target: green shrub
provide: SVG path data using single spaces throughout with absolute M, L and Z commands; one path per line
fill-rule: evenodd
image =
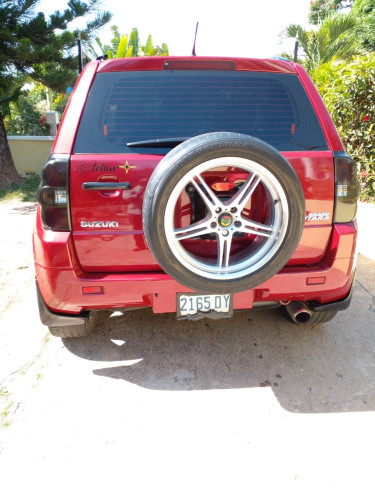
M 23 177 L 23 183 L 20 185 L 13 185 L 7 189 L 0 189 L 0 202 L 4 201 L 8 201 L 12 200 L 17 199 L 24 202 L 37 202 L 37 194 L 39 187 L 40 183 L 40 179 L 39 175 L 31 171 L 26 173 L 26 177 Z
M 322 65 L 312 72 L 311 76 L 321 95 L 334 121 L 347 152 L 357 162 L 361 183 L 361 199 L 375 201 L 375 59 L 375 54 L 362 57 L 358 57 L 350 63 L 339 63 L 333 62 Z

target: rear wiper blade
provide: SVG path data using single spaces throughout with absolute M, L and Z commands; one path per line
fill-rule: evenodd
M 167 138 L 151 139 L 139 141 L 132 142 L 128 142 L 127 145 L 129 147 L 157 147 L 164 148 L 173 147 L 184 142 L 191 137 L 173 137 L 171 138 Z

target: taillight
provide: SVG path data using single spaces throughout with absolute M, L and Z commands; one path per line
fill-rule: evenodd
M 212 61 L 206 60 L 179 60 L 173 59 L 165 62 L 163 70 L 211 70 L 230 71 L 235 70 L 235 65 L 233 61 L 229 60 L 216 60 Z
M 38 201 L 41 207 L 41 215 L 43 227 L 57 231 L 70 231 L 69 210 L 68 176 L 69 170 L 69 155 L 51 155 L 47 162 L 42 169 L 42 176 L 41 185 L 38 192 Z
M 360 191 L 360 185 L 358 180 L 356 163 L 344 152 L 334 152 L 335 178 L 335 201 L 334 222 L 339 223 L 351 222 L 355 218 L 357 209 L 357 202 Z

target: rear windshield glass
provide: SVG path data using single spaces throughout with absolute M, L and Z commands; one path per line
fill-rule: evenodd
M 248 134 L 265 141 L 281 151 L 328 150 L 327 144 L 312 106 L 297 76 L 298 75 L 232 71 L 141 71 L 137 72 L 98 73 L 90 91 L 80 125 L 74 149 L 75 153 L 146 153 L 163 154 L 173 147 L 173 141 L 167 145 L 162 139 L 188 138 L 208 132 L 225 131 Z

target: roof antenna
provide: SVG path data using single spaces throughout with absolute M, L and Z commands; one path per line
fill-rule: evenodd
M 199 22 L 196 23 L 196 27 L 194 41 L 192 52 L 192 55 L 195 56 L 196 56 L 195 45 L 196 47 L 196 41 L 198 29 Z
M 79 31 L 78 34 L 77 39 L 78 57 L 78 65 L 79 73 L 81 73 L 83 68 L 83 63 L 82 50 L 81 37 Z
M 298 56 L 299 42 L 299 38 L 298 31 L 296 35 L 295 42 L 294 53 L 293 62 L 296 63 L 298 62 Z

